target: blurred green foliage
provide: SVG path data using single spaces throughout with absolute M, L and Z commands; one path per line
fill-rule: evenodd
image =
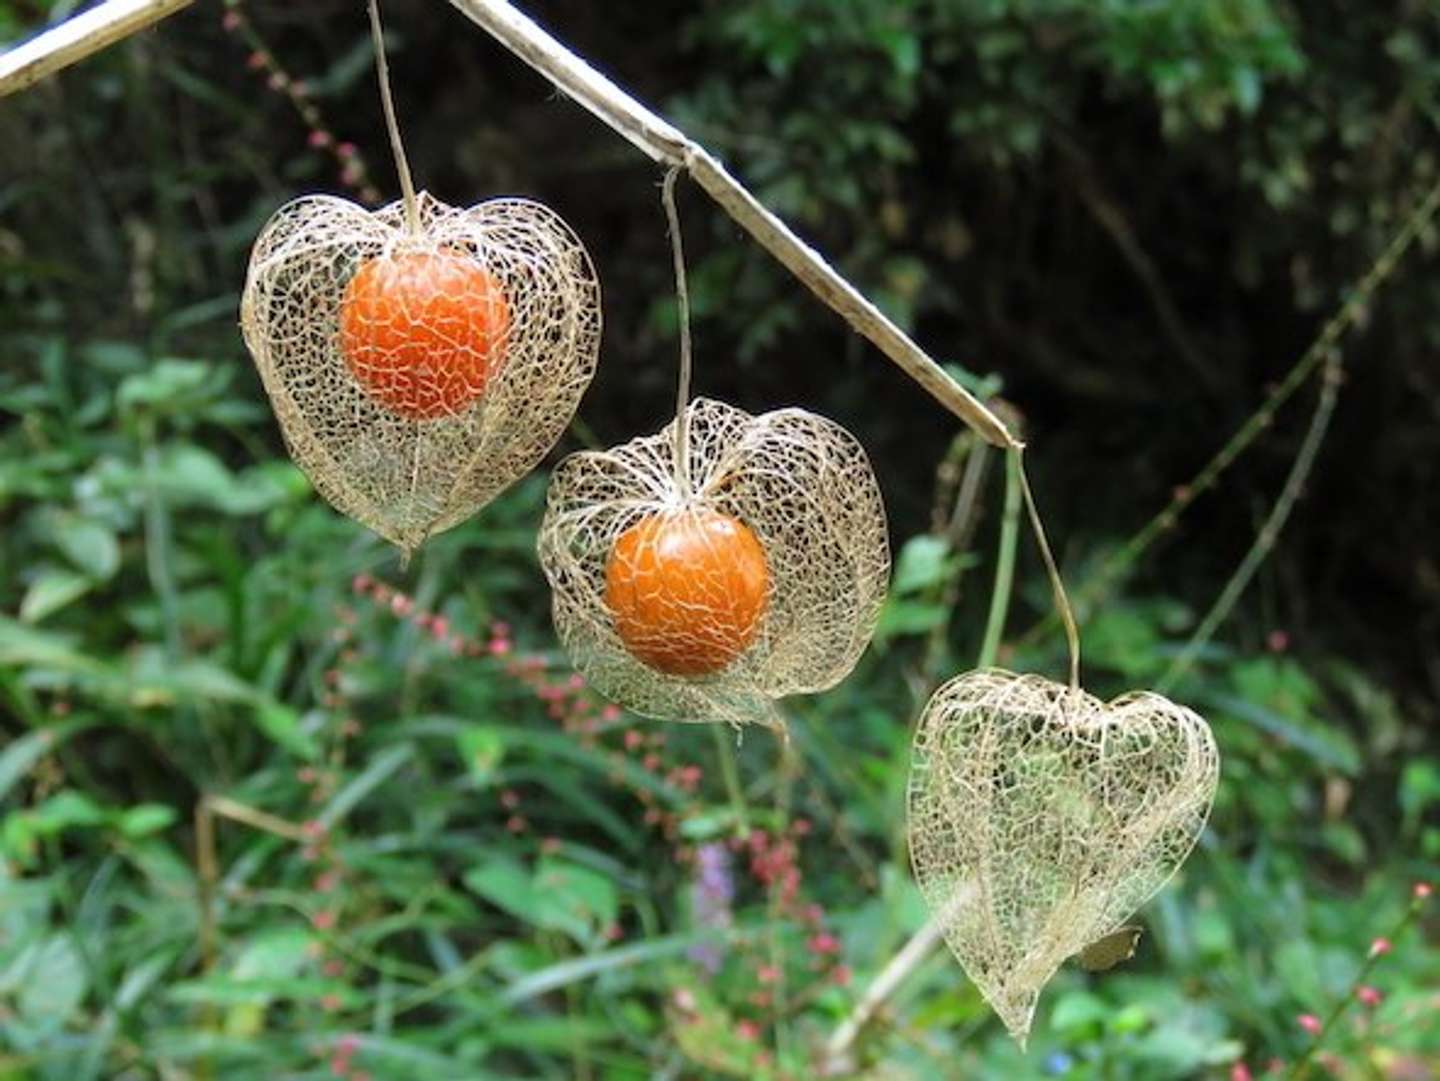
M 875 649 L 834 693 L 792 703 L 793 761 L 759 733 L 742 740 L 733 790 L 722 768 L 731 737 L 617 715 L 573 684 L 551 634 L 533 549 L 544 471 L 399 569 L 394 553 L 320 503 L 287 459 L 234 324 L 247 247 L 269 212 L 298 191 L 337 188 L 336 163 L 246 61 L 257 44 L 199 6 L 0 106 L 0 737 L 0 1081 L 150 1079 L 814 1078 L 824 1042 L 925 914 L 909 876 L 902 827 L 909 724 L 929 686 L 974 659 L 985 618 L 1003 471 L 698 198 L 686 198 L 700 389 L 754 406 L 809 403 L 852 427 L 872 450 L 892 514 L 897 580 Z M 929 347 L 1023 410 L 1039 496 L 1072 583 L 1083 582 L 1251 412 L 1440 171 L 1440 11 L 1412 0 L 803 0 L 605 5 L 553 0 L 535 14 L 702 139 Z M 1212 827 L 1180 877 L 1142 913 L 1148 931 L 1133 962 L 1103 977 L 1066 969 L 1046 993 L 1028 1053 L 1015 1049 L 948 955 L 927 959 L 855 1045 L 852 1075 L 870 1078 L 1218 1078 L 1297 1059 L 1311 1039 L 1296 1021 L 1345 997 L 1373 939 L 1395 927 L 1415 882 L 1440 877 L 1439 286 L 1432 229 L 1345 352 L 1352 378 L 1308 495 L 1259 581 L 1174 695 L 1207 714 L 1225 759 Z M 622 439 L 663 422 L 674 379 L 672 285 L 653 168 L 442 5 L 387 3 L 401 115 L 421 182 L 453 203 L 516 191 L 548 200 L 586 237 L 607 287 L 605 356 L 576 430 L 587 442 Z M 1301 409 L 1288 413 L 1084 626 L 1087 682 L 1105 695 L 1158 680 L 1245 549 L 1300 439 Z M 389 189 L 360 4 L 249 0 L 248 26 Z M 1311 1076 L 1436 1077 L 1440 962 L 1433 909 L 1374 969 L 1379 1004 L 1353 1003 Z M 1060 637 L 1019 633 L 1049 610 L 1048 586 L 1025 544 L 1005 663 L 1060 672 Z M 5 0 L 0 39 L 77 6 Z M 951 521 L 960 475 L 979 477 L 975 512 Z

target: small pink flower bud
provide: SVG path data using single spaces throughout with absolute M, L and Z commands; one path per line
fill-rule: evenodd
M 1230 1081 L 1253 1081 L 1251 1072 L 1247 1065 L 1243 1062 L 1238 1062 L 1232 1065 L 1229 1075 Z
M 1364 1005 L 1371 1008 L 1377 1007 L 1382 1000 L 1382 995 L 1380 991 L 1373 986 L 1365 985 L 1361 985 L 1356 990 L 1356 998 Z
M 1382 956 L 1391 952 L 1393 947 L 1390 941 L 1383 937 L 1377 937 L 1371 944 L 1369 953 L 1371 957 L 1375 957 Z
M 1428 900 L 1432 895 L 1433 889 L 1430 883 L 1426 882 L 1417 882 L 1413 888 L 1413 896 L 1415 900 L 1421 901 Z
M 1322 1028 L 1320 1020 L 1313 1014 L 1305 1013 L 1298 1016 L 1296 1020 L 1300 1027 L 1306 1032 L 1311 1035 L 1318 1035 Z

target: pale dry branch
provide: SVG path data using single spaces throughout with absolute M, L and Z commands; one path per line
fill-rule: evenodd
M 819 298 L 937 400 L 995 446 L 1015 448 L 1021 445 L 998 417 L 957 382 L 889 318 L 742 185 L 705 148 L 631 96 L 505 0 L 450 0 L 451 4 L 493 36 L 502 45 L 650 157 L 671 167 L 681 166 L 739 224 Z
M 0 54 L 0 97 L 27 89 L 45 77 L 74 64 L 107 47 L 189 6 L 192 0 L 107 0 L 102 3 Z

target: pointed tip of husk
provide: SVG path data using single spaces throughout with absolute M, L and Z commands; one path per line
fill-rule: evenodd
M 1022 1052 L 1025 1051 L 1039 995 L 1039 990 L 1014 989 L 1010 988 L 1004 989 L 993 995 L 981 988 L 982 993 Z

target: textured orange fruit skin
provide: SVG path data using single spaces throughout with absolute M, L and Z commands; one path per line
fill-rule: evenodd
M 442 252 L 383 255 L 365 262 L 346 287 L 340 308 L 341 349 L 351 372 L 368 394 L 388 410 L 407 419 L 426 420 L 462 412 L 483 393 L 487 382 L 501 362 L 511 319 L 508 304 L 497 280 L 467 257 Z
M 769 597 L 770 577 L 764 550 L 752 530 L 734 517 L 707 510 L 686 510 L 652 515 L 631 526 L 616 541 L 607 562 L 605 599 L 618 633 L 629 652 L 647 666 L 669 675 L 692 676 L 719 672 L 735 660 L 756 638 Z

